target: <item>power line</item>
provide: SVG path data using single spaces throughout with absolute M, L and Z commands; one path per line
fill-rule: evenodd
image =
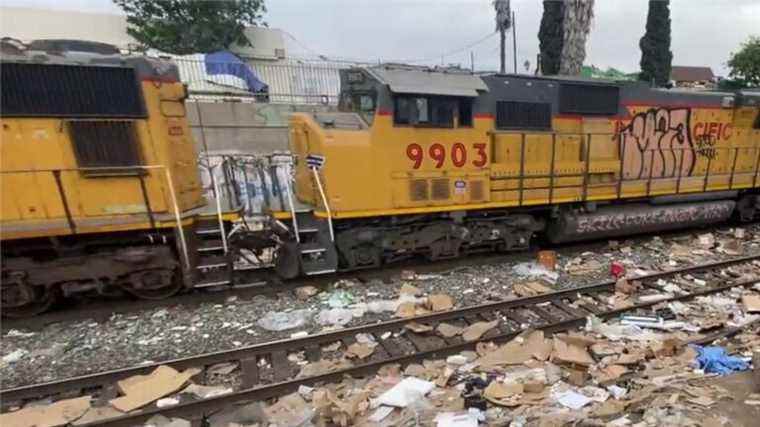
M 453 55 L 464 52 L 480 44 L 485 42 L 496 35 L 498 33 L 494 31 L 489 33 L 483 37 L 464 46 L 438 55 L 415 59 L 395 60 L 392 62 L 415 63 L 431 61 L 452 56 Z M 280 30 L 299 46 L 313 55 L 322 59 L 340 63 L 342 60 L 330 58 L 329 56 L 321 54 L 307 46 L 286 30 Z M 350 61 L 353 62 L 376 62 L 363 60 L 361 61 Z

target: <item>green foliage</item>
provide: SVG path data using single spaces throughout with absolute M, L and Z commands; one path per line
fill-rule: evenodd
M 547 0 L 543 2 L 544 9 L 539 32 L 540 52 L 541 64 L 544 75 L 555 75 L 559 73 L 561 57 L 563 47 L 564 33 L 563 20 L 564 22 L 564 2 Z
M 212 1 L 192 0 L 112 0 L 127 14 L 128 34 L 145 47 L 176 54 L 208 53 L 228 48 L 235 44 L 251 46 L 244 34 L 244 29 L 248 26 L 267 25 L 262 22 L 263 14 L 266 10 L 263 0 L 216 0 Z
M 752 36 L 749 40 L 742 45 L 740 50 L 736 53 L 732 53 L 727 65 L 731 68 L 730 77 L 743 81 L 748 85 L 753 86 L 760 86 L 760 37 Z
M 639 79 L 648 82 L 654 81 L 657 86 L 665 86 L 670 80 L 673 54 L 670 50 L 671 40 L 671 23 L 669 5 L 669 0 L 650 0 L 645 34 L 640 41 L 640 46 L 642 54 L 640 63 L 641 69 Z

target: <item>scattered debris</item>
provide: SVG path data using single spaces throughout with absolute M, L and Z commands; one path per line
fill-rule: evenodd
M 472 324 L 465 328 L 462 332 L 462 338 L 466 341 L 474 341 L 480 339 L 485 333 L 494 328 L 499 324 L 499 320 L 495 320 L 490 322 L 477 322 Z
M 202 371 L 195 368 L 185 370 L 181 373 L 168 366 L 158 366 L 152 373 L 145 375 L 141 375 L 132 377 L 122 380 L 117 383 L 118 388 L 122 395 L 108 402 L 115 408 L 123 412 L 127 412 L 139 408 L 170 394 L 178 390 L 194 376 Z
M 312 311 L 307 309 L 302 309 L 285 312 L 275 312 L 269 311 L 261 318 L 256 322 L 260 327 L 270 331 L 281 331 L 295 328 L 303 326 L 312 318 Z
M 303 286 L 295 289 L 295 294 L 298 299 L 303 301 L 307 300 L 313 296 L 317 295 L 319 293 L 319 289 L 313 286 Z
M 378 397 L 377 402 L 380 405 L 384 405 L 396 407 L 405 407 L 419 397 L 427 395 L 436 385 L 431 382 L 412 377 L 407 377 L 390 389 Z
M 91 396 L 84 396 L 76 398 L 63 400 L 44 406 L 28 406 L 19 410 L 0 414 L 0 425 L 5 426 L 22 426 L 51 427 L 65 425 L 78 419 L 84 415 L 90 408 Z

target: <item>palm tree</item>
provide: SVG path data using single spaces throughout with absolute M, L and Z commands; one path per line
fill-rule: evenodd
M 511 15 L 510 0 L 494 0 L 492 2 L 496 12 L 496 29 L 500 34 L 500 46 L 501 50 L 500 55 L 500 70 L 501 74 L 505 74 L 505 65 L 506 53 L 505 49 L 506 37 L 506 31 L 509 30 L 512 24 Z
M 586 50 L 585 46 L 590 30 L 593 17 L 594 0 L 565 0 L 564 17 L 563 21 L 564 35 L 564 39 L 560 63 L 560 74 L 569 75 L 579 75 L 581 72 L 581 68 L 586 57 Z

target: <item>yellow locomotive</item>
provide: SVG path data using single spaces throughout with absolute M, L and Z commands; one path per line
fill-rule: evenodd
M 176 66 L 166 61 L 136 56 L 124 56 L 106 45 L 95 46 L 97 53 L 51 54 L 44 50 L 14 51 L 5 45 L 0 70 L 2 89 L 0 120 L 2 127 L 0 180 L 2 187 L 2 311 L 5 316 L 24 316 L 44 311 L 60 296 L 94 293 L 109 295 L 124 291 L 147 299 L 164 298 L 185 287 L 230 284 L 230 267 L 226 225 L 241 218 L 238 205 L 221 206 L 204 199 L 198 160 L 185 112 L 186 88 L 180 81 Z
M 287 278 L 372 267 L 421 254 L 434 261 L 477 251 L 525 250 L 537 234 L 558 242 L 662 230 L 724 221 L 734 215 L 746 221 L 756 217 L 760 206 L 760 92 L 719 93 L 666 91 L 630 84 L 512 75 L 479 75 L 463 71 L 392 65 L 342 70 L 339 112 L 291 115 L 290 128 L 291 153 L 256 156 L 238 153 L 197 154 L 187 123 L 184 101 L 187 94 L 174 65 L 163 60 L 107 54 L 69 56 L 25 52 L 2 57 L 1 153 L 2 205 L 2 314 L 18 316 L 43 312 L 61 295 L 130 293 L 143 298 L 165 298 L 182 289 L 238 285 L 241 269 Z
M 291 147 L 298 160 L 295 176 L 297 197 L 328 225 L 329 233 L 308 244 L 329 252 L 319 269 L 374 267 L 396 259 L 420 254 L 435 260 L 480 250 L 515 250 L 528 248 L 531 237 L 540 232 L 552 243 L 656 231 L 725 221 L 733 215 L 750 221 L 760 209 L 760 92 L 717 93 L 652 89 L 645 85 L 514 75 L 478 75 L 459 70 L 433 70 L 422 67 L 382 66 L 344 71 L 341 77 L 341 114 L 293 114 L 291 121 Z M 317 258 L 308 253 L 300 269 L 311 268 Z

